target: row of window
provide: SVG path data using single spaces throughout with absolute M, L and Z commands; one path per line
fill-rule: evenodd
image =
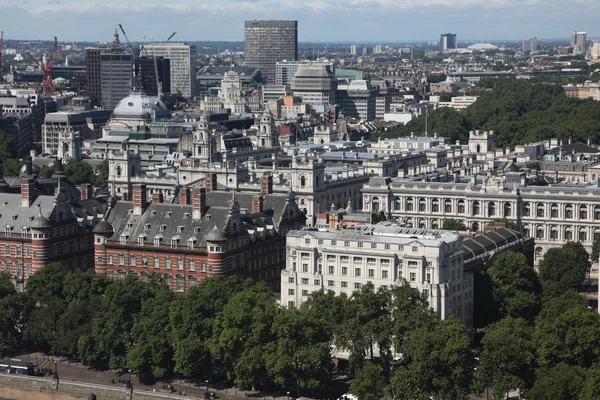
M 175 278 L 175 290 L 181 292 L 185 290 L 185 282 L 186 278 L 182 275 L 178 274 Z M 127 273 L 122 270 L 117 271 L 109 271 L 108 274 L 109 278 L 113 278 L 116 277 L 122 279 L 126 277 Z M 163 277 L 167 286 L 173 290 L 173 277 L 169 274 L 165 274 Z M 187 279 L 189 288 L 196 285 L 198 280 L 196 276 L 190 275 Z M 139 275 L 142 281 L 147 281 L 151 275 L 143 272 Z M 137 276 L 138 274 L 134 271 L 129 271 L 129 274 Z
M 155 256 L 151 259 L 145 255 L 141 257 L 141 267 L 149 267 L 150 262 L 153 268 L 161 268 L 161 261 L 159 257 Z M 200 265 L 200 272 L 213 272 L 213 266 L 202 262 Z M 171 269 L 173 266 L 173 260 L 169 257 L 165 257 L 164 264 L 165 269 Z M 194 272 L 196 271 L 197 264 L 195 260 L 188 260 L 188 270 Z M 184 259 L 179 258 L 175 260 L 177 270 L 184 270 Z M 137 267 L 137 257 L 134 255 L 129 255 L 129 266 Z M 125 266 L 125 255 L 119 254 L 117 257 L 117 264 L 121 266 Z M 114 265 L 114 255 L 108 255 L 106 261 L 107 265 Z M 104 264 L 104 256 L 98 256 L 98 264 Z
M 23 273 L 23 264 L 19 262 L 13 264 L 12 262 L 8 260 L 7 259 L 4 263 L 4 272 L 10 275 L 12 275 L 12 268 L 14 264 L 15 268 L 15 276 L 18 278 L 24 278 Z M 31 276 L 32 272 L 30 263 L 25 265 L 26 269 L 27 277 Z

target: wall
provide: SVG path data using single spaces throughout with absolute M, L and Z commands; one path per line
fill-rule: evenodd
M 125 387 L 114 387 L 84 383 L 60 381 L 58 391 L 53 390 L 51 384 L 51 379 L 47 378 L 27 377 L 23 376 L 0 374 L 0 399 L 7 400 L 87 400 L 90 393 L 94 393 L 98 400 L 125 400 Z M 146 392 L 147 393 L 137 392 L 134 389 L 133 400 L 140 400 L 178 399 L 180 396 Z M 194 399 L 188 396 L 187 399 Z

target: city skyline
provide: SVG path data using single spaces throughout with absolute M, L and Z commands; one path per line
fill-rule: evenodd
M 513 0 L 489 0 L 449 1 L 442 5 L 436 0 L 418 2 L 410 0 L 399 4 L 386 0 L 342 0 L 332 1 L 314 0 L 310 2 L 259 0 L 248 1 L 228 0 L 218 3 L 184 0 L 168 5 L 134 0 L 126 3 L 109 0 L 101 4 L 97 2 L 77 2 L 66 0 L 25 0 L 17 6 L 7 0 L 1 0 L 0 5 L 0 27 L 7 39 L 50 39 L 53 35 L 64 41 L 108 41 L 116 24 L 123 23 L 132 41 L 165 39 L 174 31 L 178 32 L 174 40 L 185 41 L 217 40 L 230 41 L 242 41 L 244 36 L 244 19 L 280 19 L 299 20 L 299 42 L 359 41 L 363 43 L 377 41 L 395 41 L 439 40 L 440 33 L 451 32 L 458 34 L 458 40 L 522 40 L 529 37 L 548 38 L 568 38 L 572 31 L 587 31 L 590 38 L 598 34 L 594 18 L 600 10 L 600 2 L 571 0 L 566 3 L 552 0 L 523 1 Z M 577 7 L 578 13 L 564 13 L 569 4 Z

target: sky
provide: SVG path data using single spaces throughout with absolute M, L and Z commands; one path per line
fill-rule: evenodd
M 243 41 L 243 21 L 250 19 L 294 19 L 299 21 L 299 42 L 398 42 L 424 40 L 438 40 L 441 33 L 450 32 L 458 34 L 459 46 L 461 40 L 520 40 L 532 37 L 545 38 L 568 38 L 573 30 L 587 31 L 589 36 L 600 36 L 600 28 L 596 20 L 600 14 L 600 0 L 169 0 L 108 0 L 96 1 L 74 0 L 0 0 L 0 29 L 8 39 L 51 39 L 56 35 L 59 41 L 111 41 L 116 24 L 122 23 L 130 40 L 135 41 L 166 39 L 173 31 L 178 32 L 172 41 L 201 41 L 206 40 Z

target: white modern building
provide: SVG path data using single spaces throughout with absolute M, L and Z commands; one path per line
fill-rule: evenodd
M 348 230 L 323 230 L 309 229 L 288 232 L 286 246 L 286 268 L 281 274 L 281 305 L 294 307 L 307 300 L 310 293 L 323 289 L 350 295 L 370 281 L 376 288 L 400 285 L 405 281 L 428 297 L 430 305 L 443 320 L 455 314 L 466 326 L 471 326 L 473 294 L 473 276 L 463 272 L 463 254 L 462 237 L 455 232 L 406 228 L 390 222 L 374 225 L 362 225 Z
M 587 50 L 586 42 L 587 42 L 587 32 L 579 32 L 573 31 L 571 35 L 570 41 L 570 45 L 573 49 L 573 55 L 585 54 Z
M 163 57 L 170 60 L 170 71 L 171 89 L 173 93 L 181 93 L 182 97 L 190 98 L 197 95 L 197 90 L 198 86 L 196 78 L 196 61 L 197 55 L 196 50 L 196 46 L 184 43 L 152 43 L 144 46 L 145 51 L 150 56 Z
M 336 103 L 336 98 L 337 80 L 330 66 L 326 64 L 304 64 L 299 66 L 293 78 L 291 87 L 294 95 L 302 98 L 302 102 L 314 106 L 327 106 Z

